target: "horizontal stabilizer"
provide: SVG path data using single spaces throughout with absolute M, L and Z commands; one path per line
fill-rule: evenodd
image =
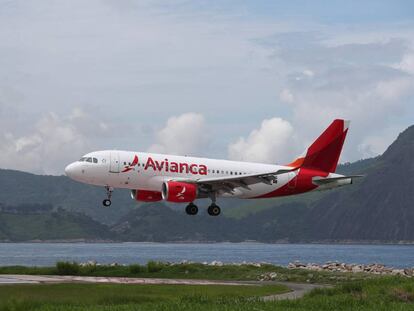
M 319 185 L 323 185 L 338 181 L 349 179 L 352 181 L 353 178 L 361 178 L 365 176 L 363 175 L 350 175 L 348 176 L 343 176 L 327 178 L 319 177 L 314 177 L 312 181 L 313 181 L 314 184 Z

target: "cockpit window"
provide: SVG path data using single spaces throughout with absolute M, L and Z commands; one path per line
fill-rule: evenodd
M 78 161 L 81 162 L 87 162 L 94 163 L 98 163 L 98 159 L 97 158 L 87 157 L 83 157 Z

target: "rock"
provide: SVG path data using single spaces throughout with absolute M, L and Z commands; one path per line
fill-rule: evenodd
M 394 269 L 391 271 L 391 275 L 400 275 L 405 276 L 404 271 L 404 269 Z
M 213 261 L 209 264 L 212 266 L 223 266 L 223 263 L 220 261 Z
M 269 276 L 271 280 L 275 280 L 277 277 L 277 273 L 276 272 L 273 272 L 269 273 Z
M 405 276 L 410 277 L 414 276 L 413 275 L 413 270 L 411 269 L 404 269 L 404 272 Z

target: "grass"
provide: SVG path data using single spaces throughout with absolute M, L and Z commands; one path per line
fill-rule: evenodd
M 262 302 L 256 297 L 283 292 L 286 288 L 275 286 L 201 286 L 177 285 L 145 285 L 73 284 L 38 285 L 8 285 L 0 287 L 0 311 L 19 311 L 28 310 L 47 311 L 51 310 L 68 311 L 101 310 L 106 311 L 161 310 L 165 311 L 174 310 L 192 311 L 196 310 L 205 311 L 210 310 L 221 311 L 254 310 L 268 311 L 273 310 L 296 311 L 309 310 L 313 311 L 340 310 L 414 310 L 414 280 L 398 277 L 382 277 L 380 278 L 344 283 L 329 289 L 316 289 L 300 299 L 269 302 Z
M 258 280 L 261 275 L 270 272 L 275 272 L 277 276 L 275 280 L 284 281 L 316 283 L 326 283 L 335 284 L 350 281 L 361 280 L 376 277 L 362 273 L 357 273 L 325 272 L 327 271 L 316 272 L 299 269 L 288 269 L 283 267 L 267 264 L 263 264 L 259 266 L 251 265 L 247 264 L 243 265 L 230 265 L 216 266 L 204 265 L 199 263 L 177 264 L 173 265 L 165 263 L 151 261 L 144 265 L 135 264 L 127 266 L 92 265 L 82 266 L 76 263 L 58 262 L 55 267 L 34 267 L 12 266 L 0 267 L 0 274 L 23 274 L 46 275 L 67 275 L 90 276 L 103 276 L 107 277 L 118 276 L 122 277 L 167 278 L 198 279 L 221 280 Z
M 213 303 L 224 304 L 242 303 L 260 296 L 275 294 L 290 291 L 283 285 L 249 286 L 232 286 L 222 285 L 218 286 L 184 285 L 136 285 L 114 284 L 49 284 L 47 285 L 6 285 L 0 287 L 0 310 L 56 310 L 88 310 L 95 308 L 111 307 L 116 308 L 120 307 L 129 310 L 134 306 L 140 306 L 149 308 L 166 306 L 170 304 L 175 305 L 200 305 Z

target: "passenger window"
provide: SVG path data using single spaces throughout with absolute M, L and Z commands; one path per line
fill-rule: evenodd
M 85 160 L 88 162 L 92 162 L 92 158 L 90 157 Z
M 98 163 L 98 162 L 97 158 L 93 158 L 93 163 Z
M 233 172 L 231 170 L 230 174 L 233 175 Z

